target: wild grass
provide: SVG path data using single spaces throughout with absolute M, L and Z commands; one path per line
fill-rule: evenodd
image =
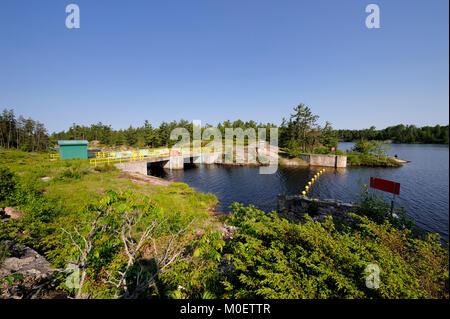
M 103 166 L 95 168 L 91 167 L 88 160 L 52 160 L 44 153 L 28 153 L 20 151 L 0 149 L 0 165 L 5 166 L 20 177 L 22 184 L 32 185 L 43 193 L 43 197 L 54 206 L 55 210 L 62 216 L 71 215 L 75 216 L 92 203 L 99 201 L 105 194 L 109 190 L 118 192 L 130 189 L 137 193 L 147 197 L 165 212 L 168 216 L 172 214 L 181 214 L 186 217 L 194 217 L 194 226 L 201 228 L 211 228 L 211 212 L 217 204 L 217 198 L 212 194 L 207 194 L 196 192 L 186 184 L 180 183 L 174 183 L 168 186 L 163 186 L 147 184 L 137 184 L 125 178 L 118 178 L 124 175 L 113 166 Z M 49 181 L 42 180 L 43 177 L 50 177 Z

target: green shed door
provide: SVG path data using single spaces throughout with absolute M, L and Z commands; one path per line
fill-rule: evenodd
M 88 158 L 87 149 L 87 145 L 61 145 L 60 148 L 60 157 L 62 160 L 67 159 L 86 159 Z

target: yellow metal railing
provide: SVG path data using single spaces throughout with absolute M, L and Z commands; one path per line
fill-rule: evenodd
M 90 159 L 90 164 L 96 166 L 100 164 L 120 163 L 125 162 L 132 161 L 136 161 L 150 159 L 158 157 L 162 157 L 169 156 L 170 152 L 169 148 L 158 148 L 156 149 L 149 149 L 137 150 L 121 151 L 99 152 L 93 153 L 95 158 Z M 48 155 L 52 159 L 60 159 L 60 153 L 53 153 Z M 203 154 L 207 149 L 202 147 L 200 150 Z M 184 153 L 179 149 L 175 150 L 182 154 Z M 213 152 L 215 149 L 208 149 L 209 152 Z
M 98 158 L 90 159 L 90 164 L 96 166 L 100 164 L 106 164 L 119 163 L 133 161 L 139 161 L 160 157 L 169 156 L 169 152 L 165 153 L 146 155 L 140 155 L 124 157 L 116 157 Z

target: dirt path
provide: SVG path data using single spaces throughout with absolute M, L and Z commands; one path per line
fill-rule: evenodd
M 163 186 L 167 186 L 171 184 L 172 182 L 164 180 L 164 179 L 152 176 L 135 173 L 125 173 L 125 172 L 121 174 L 121 178 L 122 177 L 126 178 L 135 183 L 140 184 L 149 184 Z

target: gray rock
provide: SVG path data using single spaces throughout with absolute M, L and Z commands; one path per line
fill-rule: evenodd
M 11 207 L 6 207 L 5 206 L 4 211 L 7 216 L 5 217 L 8 217 L 12 219 L 19 219 L 25 216 L 25 213 L 19 211 Z
M 0 286 L 0 299 L 26 299 L 49 298 L 66 298 L 65 293 L 56 291 L 56 284 L 53 279 L 53 275 L 56 270 L 52 268 L 49 262 L 42 256 L 34 250 L 23 245 L 17 244 L 12 241 L 1 241 L 0 245 L 8 250 L 8 256 L 0 265 L 0 279 L 13 275 L 21 276 L 21 278 L 15 278 L 11 285 L 5 280 Z

